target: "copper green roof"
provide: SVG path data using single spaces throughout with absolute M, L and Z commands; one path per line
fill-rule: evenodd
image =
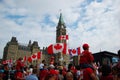
M 60 13 L 59 24 L 64 24 L 64 22 L 63 18 L 62 13 Z

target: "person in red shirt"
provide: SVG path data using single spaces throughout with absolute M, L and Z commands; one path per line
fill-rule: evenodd
M 44 66 L 39 75 L 39 79 L 41 80 L 45 80 L 45 78 L 48 74 L 49 72 L 45 63 Z
M 86 68 L 90 67 L 93 68 L 92 64 L 94 60 L 94 58 L 92 54 L 89 50 L 89 45 L 87 44 L 83 44 L 83 50 L 84 50 L 80 55 L 80 62 L 79 60 L 80 64 L 81 69 L 82 68 Z
M 15 80 L 25 80 L 24 75 L 25 74 L 21 71 L 17 71 L 15 75 Z
M 23 64 L 21 56 L 17 61 L 16 66 L 16 70 L 19 70 L 17 71 L 22 70 L 23 70 L 24 66 L 24 62 Z
M 86 69 L 81 69 L 80 71 L 80 75 L 78 80 L 98 80 L 98 79 L 95 74 L 93 69 L 89 68 L 84 68 Z
M 84 51 L 80 54 L 80 62 L 79 60 L 80 66 L 80 76 L 78 80 L 98 80 L 98 77 L 96 75 L 95 70 L 92 64 L 93 64 L 94 58 L 92 54 L 89 50 L 89 45 L 87 44 L 83 44 L 83 46 L 82 46 Z
M 58 80 L 58 74 L 59 74 L 57 70 L 53 69 L 50 69 L 48 74 L 47 75 L 44 80 Z

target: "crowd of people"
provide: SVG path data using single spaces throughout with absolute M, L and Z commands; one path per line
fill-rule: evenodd
M 80 61 L 79 65 L 75 65 L 72 63 L 68 64 L 67 66 L 65 65 L 58 65 L 58 64 L 53 62 L 48 65 L 45 60 L 41 60 L 43 61 L 38 65 L 34 66 L 35 65 L 26 65 L 22 62 L 22 58 L 19 58 L 14 66 L 9 66 L 9 64 L 1 65 L 0 66 L 0 80 L 120 80 L 120 61 L 118 61 L 118 63 L 116 65 L 112 66 L 108 64 L 104 63 L 103 65 L 99 65 L 94 62 L 94 58 L 92 54 L 89 50 L 89 46 L 88 44 L 84 44 L 83 47 L 83 51 L 80 55 Z M 120 49 L 118 52 L 119 60 L 120 58 Z

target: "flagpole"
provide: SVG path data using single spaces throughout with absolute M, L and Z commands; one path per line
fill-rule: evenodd
M 60 57 L 59 62 L 60 60 L 60 65 L 62 65 L 63 57 L 62 52 L 60 52 Z M 62 40 L 63 39 L 60 39 L 60 43 L 63 43 Z M 60 36 L 62 35 L 61 33 Z
M 10 75 L 12 65 L 11 64 L 11 60 L 10 58 L 8 65 L 9 68 L 8 73 L 8 80 L 11 80 Z
M 67 45 L 67 52 L 69 56 L 69 64 L 70 62 L 70 56 L 68 50 L 70 48 L 69 45 L 69 33 L 67 31 L 68 35 L 68 40 L 66 41 Z

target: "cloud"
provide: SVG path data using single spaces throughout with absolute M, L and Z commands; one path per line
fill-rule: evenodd
M 56 42 L 56 25 L 57 27 L 60 12 L 60 8 L 63 15 L 63 18 L 65 23 L 67 27 L 67 31 L 69 35 L 70 39 L 69 40 L 69 46 L 71 47 L 75 47 L 82 46 L 83 43 L 88 43 L 90 46 L 90 48 L 93 53 L 97 52 L 101 50 L 107 50 L 111 52 L 115 52 L 115 54 L 120 47 L 120 42 L 119 44 L 120 39 L 118 38 L 120 33 L 120 16 L 119 18 L 120 11 L 119 6 L 120 0 L 114 0 L 116 1 L 110 0 L 76 0 L 78 1 L 70 0 L 55 0 L 53 1 L 47 0 L 2 0 L 0 2 L 0 30 L 0 54 L 2 57 L 3 50 L 7 42 L 10 41 L 11 37 L 13 36 L 17 37 L 17 40 L 21 43 L 28 44 L 29 40 L 36 41 L 38 41 L 40 47 L 46 47 L 50 44 Z
M 120 45 L 118 42 L 117 42 L 113 44 L 112 43 L 117 39 L 118 41 L 118 34 L 120 34 L 119 29 L 120 31 L 119 22 L 119 18 L 116 18 L 115 15 L 120 12 L 117 10 L 117 11 L 116 13 L 116 9 L 118 8 L 112 9 L 116 6 L 118 7 L 119 5 L 114 5 L 118 2 L 112 2 L 109 0 L 110 1 L 100 3 L 94 2 L 87 6 L 86 11 L 86 15 L 84 19 L 89 20 L 90 21 L 88 21 L 83 25 L 84 29 L 80 29 L 84 31 L 81 38 L 85 43 L 85 41 L 91 44 L 92 46 L 92 51 L 95 52 L 96 52 L 101 49 L 102 50 L 107 50 L 115 52 L 119 49 L 118 45 Z M 108 11 L 105 12 L 106 7 L 107 8 L 111 9 L 112 10 Z M 81 26 L 81 22 L 82 23 L 81 21 L 78 25 L 79 26 Z M 116 50 L 115 47 L 115 46 L 117 46 Z M 86 20 L 82 20 L 84 21 Z

